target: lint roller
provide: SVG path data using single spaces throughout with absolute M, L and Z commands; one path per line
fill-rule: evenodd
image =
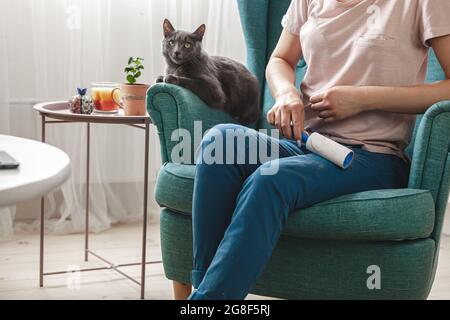
M 354 158 L 354 151 L 318 133 L 313 133 L 310 135 L 304 131 L 302 134 L 302 141 L 298 144 L 305 144 L 307 150 L 320 156 L 328 160 L 341 168 L 346 169 L 350 167 Z

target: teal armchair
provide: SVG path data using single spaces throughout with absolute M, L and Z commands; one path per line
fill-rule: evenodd
M 252 291 L 256 294 L 287 299 L 426 299 L 432 286 L 438 261 L 440 240 L 449 191 L 450 173 L 450 101 L 436 104 L 418 118 L 412 142 L 407 151 L 413 159 L 408 188 L 393 190 L 377 190 L 343 196 L 318 204 L 313 207 L 292 212 L 271 260 Z M 161 208 L 161 240 L 164 269 L 167 278 L 180 283 L 190 283 L 190 273 L 192 266 L 192 240 L 191 217 L 192 195 L 195 170 L 192 154 L 185 157 L 186 164 L 175 163 L 172 159 L 173 148 L 183 140 L 182 136 L 172 135 L 183 129 L 193 133 L 195 121 L 202 121 L 202 132 L 217 124 L 235 122 L 226 114 L 209 108 L 194 94 L 182 88 L 166 84 L 157 84 L 150 89 L 148 95 L 148 110 L 157 128 L 161 144 L 161 153 L 164 164 L 158 175 L 155 197 Z M 247 45 L 248 67 L 260 80 L 263 115 L 259 123 L 259 128 L 269 128 L 264 116 L 273 103 L 264 74 L 265 67 L 281 32 L 280 22 L 291 0 L 238 0 L 243 30 Z M 444 73 L 432 51 L 429 62 L 428 82 L 444 79 Z M 297 82 L 301 81 L 307 66 L 302 61 L 297 67 Z M 370 286 L 374 269 L 378 271 L 380 288 Z M 192 147 L 195 151 L 195 142 L 191 141 Z

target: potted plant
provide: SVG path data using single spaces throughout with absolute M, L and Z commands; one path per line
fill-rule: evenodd
M 121 101 L 120 106 L 124 109 L 125 115 L 130 116 L 142 116 L 146 115 L 146 106 L 145 101 L 147 92 L 150 86 L 146 84 L 137 83 L 137 79 L 142 75 L 142 70 L 144 70 L 144 67 L 142 63 L 144 59 L 139 57 L 135 58 L 131 56 L 128 61 L 128 64 L 124 70 L 126 77 L 127 83 L 121 84 L 120 89 Z

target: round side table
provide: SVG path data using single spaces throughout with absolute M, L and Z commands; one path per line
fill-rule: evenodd
M 97 258 L 106 264 L 105 267 L 85 269 L 79 270 L 82 272 L 104 270 L 113 270 L 140 286 L 140 298 L 145 299 L 145 281 L 146 265 L 161 263 L 161 261 L 146 262 L 146 253 L 147 223 L 148 214 L 147 209 L 149 147 L 149 128 L 151 120 L 148 114 L 145 116 L 125 116 L 122 109 L 116 114 L 98 114 L 94 113 L 90 115 L 84 114 L 74 114 L 70 112 L 68 102 L 63 101 L 59 102 L 51 102 L 38 104 L 33 107 L 41 115 L 42 123 L 42 141 L 45 142 L 45 135 L 46 125 L 51 124 L 78 123 L 86 123 L 87 137 L 86 146 L 87 150 L 86 165 L 86 184 L 85 225 L 84 236 L 85 240 L 84 257 L 85 261 L 88 261 L 90 255 Z M 141 261 L 137 263 L 115 264 L 102 257 L 89 248 L 89 191 L 90 169 L 90 126 L 92 123 L 99 124 L 113 124 L 126 125 L 143 130 L 145 130 L 145 148 L 144 154 L 145 158 L 144 171 L 144 193 L 143 214 L 142 237 L 142 250 Z M 39 284 L 42 288 L 44 276 L 60 274 L 66 273 L 68 271 L 44 272 L 44 203 L 42 199 L 41 203 L 40 254 Z M 140 281 L 138 281 L 121 270 L 119 268 L 140 265 L 141 267 L 141 274 Z

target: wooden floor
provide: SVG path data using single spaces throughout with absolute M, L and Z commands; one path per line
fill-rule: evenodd
M 78 288 L 67 274 L 45 277 L 45 288 L 38 288 L 38 250 L 39 240 L 37 235 L 16 235 L 12 240 L 0 243 L 0 299 L 137 299 L 139 295 L 139 287 L 112 270 L 81 273 L 81 284 Z M 138 262 L 140 257 L 140 225 L 119 225 L 103 233 L 91 235 L 91 248 L 116 263 Z M 93 257 L 89 263 L 83 262 L 83 235 L 47 235 L 46 240 L 46 271 L 67 270 L 68 266 L 91 267 L 104 266 Z M 440 262 L 434 287 L 429 299 L 450 299 L 450 237 L 444 237 L 441 250 Z M 161 264 L 147 266 L 146 293 L 146 299 L 172 299 L 171 284 L 164 276 Z M 149 228 L 148 243 L 148 260 L 160 260 L 159 237 L 158 225 L 151 224 Z M 138 279 L 140 272 L 139 267 L 128 267 L 123 269 Z M 251 299 L 265 299 L 264 297 L 250 296 Z

